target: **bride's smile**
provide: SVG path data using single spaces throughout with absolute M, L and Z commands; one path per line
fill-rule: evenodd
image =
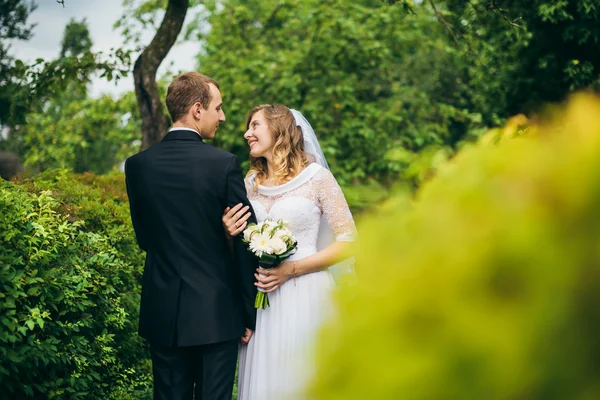
M 247 141 L 250 148 L 250 155 L 253 157 L 265 157 L 273 147 L 273 138 L 263 112 L 262 110 L 255 113 L 252 117 L 244 137 Z

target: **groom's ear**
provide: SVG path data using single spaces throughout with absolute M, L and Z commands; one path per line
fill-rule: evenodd
M 199 102 L 197 102 L 192 105 L 193 114 L 196 119 L 200 120 L 204 111 L 204 109 L 201 103 Z

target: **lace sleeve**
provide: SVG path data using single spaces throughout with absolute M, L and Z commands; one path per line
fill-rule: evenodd
M 341 189 L 334 177 L 328 169 L 324 168 L 316 174 L 313 187 L 316 191 L 317 199 L 324 216 L 325 216 L 335 236 L 335 241 L 353 241 L 356 234 L 356 226 L 347 202 Z
M 247 194 L 248 199 L 251 200 L 256 198 L 256 193 L 254 179 L 254 175 L 252 176 L 244 178 L 244 182 Z

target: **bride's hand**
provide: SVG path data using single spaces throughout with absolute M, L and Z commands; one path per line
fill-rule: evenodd
M 285 262 L 274 268 L 268 269 L 258 268 L 255 277 L 258 281 L 254 284 L 266 293 L 270 293 L 278 289 L 279 287 L 293 276 L 293 262 Z
M 227 207 L 222 218 L 223 225 L 227 234 L 230 238 L 236 236 L 244 230 L 247 225 L 247 221 L 251 214 L 250 212 L 246 212 L 249 210 L 249 206 L 241 207 L 244 205 L 240 203 L 233 207 L 234 208 Z

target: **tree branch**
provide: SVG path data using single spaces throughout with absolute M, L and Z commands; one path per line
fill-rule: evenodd
M 522 17 L 519 17 L 511 21 L 504 13 L 504 10 L 503 10 L 497 5 L 495 0 L 491 0 L 490 5 L 489 3 L 489 8 L 497 12 L 502 16 L 504 20 L 512 26 L 519 28 L 522 28 L 522 25 L 517 24 L 516 21 L 518 21 L 522 19 Z
M 164 113 L 156 82 L 156 74 L 160 65 L 174 44 L 182 28 L 189 4 L 189 0 L 169 0 L 163 20 L 156 34 L 151 42 L 136 60 L 133 71 L 136 95 L 142 121 L 142 142 L 141 149 L 143 150 L 160 141 L 168 127 L 168 119 Z
M 453 38 L 457 45 L 460 45 L 458 38 L 454 32 L 455 28 L 456 29 L 453 25 L 446 21 L 437 8 L 433 1 L 434 0 L 429 0 L 429 3 L 433 9 L 436 15 L 440 21 L 446 28 Z
M 474 9 L 477 14 L 478 12 L 478 14 L 483 12 L 484 13 L 488 11 L 486 9 L 481 7 L 477 4 L 473 3 L 471 0 L 467 0 L 467 3 Z
M 433 1 L 434 0 L 429 0 L 429 3 L 433 9 L 436 15 L 440 21 L 446 28 L 453 38 L 456 44 L 460 46 L 460 43 L 457 37 L 463 35 L 451 24 L 447 21 L 445 19 L 437 8 Z M 463 37 L 463 39 L 467 45 L 470 51 L 474 54 L 476 53 L 470 43 Z M 456 31 L 458 32 L 458 36 L 455 32 Z
M 276 16 L 279 11 L 284 5 L 283 3 L 279 3 L 275 8 L 269 17 L 268 17 L 263 26 L 266 28 L 270 23 L 270 22 L 274 20 Z

